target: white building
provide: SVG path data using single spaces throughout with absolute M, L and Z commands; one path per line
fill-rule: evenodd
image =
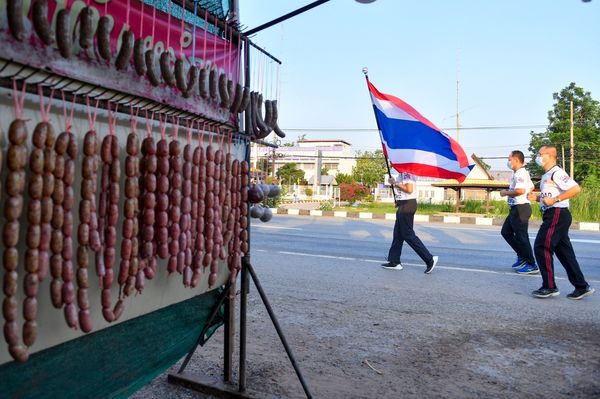
M 295 146 L 283 146 L 276 149 L 257 145 L 253 145 L 251 153 L 251 159 L 252 169 L 256 170 L 260 160 L 267 160 L 270 172 L 272 172 L 272 165 L 275 164 L 275 171 L 287 163 L 295 163 L 298 169 L 305 171 L 305 180 L 319 180 L 320 176 L 320 172 L 323 168 L 327 169 L 329 175 L 334 176 L 340 173 L 351 174 L 356 162 L 354 158 L 355 154 L 351 144 L 343 140 L 303 140 L 298 142 Z M 288 184 L 288 182 L 281 182 L 284 184 Z

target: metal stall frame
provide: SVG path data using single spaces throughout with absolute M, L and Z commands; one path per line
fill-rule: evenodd
M 198 345 L 203 346 L 203 333 L 199 336 L 195 345 L 191 349 L 177 373 L 168 375 L 169 382 L 201 392 L 224 398 L 249 398 L 245 393 L 247 389 L 247 312 L 248 304 L 247 299 L 250 288 L 249 283 L 251 278 L 268 313 L 272 323 L 300 382 L 307 398 L 313 397 L 293 353 L 265 292 L 251 263 L 251 256 L 249 252 L 242 259 L 242 266 L 240 275 L 239 354 L 239 365 L 238 386 L 236 390 L 232 384 L 233 347 L 235 331 L 234 302 L 231 298 L 235 292 L 235 284 L 228 286 L 224 291 L 223 301 L 225 310 L 224 341 L 224 361 L 223 382 L 205 376 L 185 374 L 185 370 Z M 245 87 L 250 87 L 250 47 L 258 50 L 277 63 L 283 63 L 268 52 L 251 41 L 248 36 L 240 31 L 238 24 L 233 37 L 244 42 L 244 63 Z M 244 126 L 246 139 L 251 137 L 251 115 L 249 111 L 244 112 Z M 225 27 L 226 23 L 211 15 L 207 22 L 211 23 L 221 29 Z M 251 218 L 248 210 L 248 244 L 251 249 Z M 256 144 L 277 148 L 277 145 L 261 140 L 253 140 Z M 247 145 L 245 160 L 250 164 L 251 146 Z M 250 168 L 247 176 L 250 181 Z M 214 317 L 218 311 L 215 310 L 212 315 Z M 182 2 L 174 1 L 182 5 Z M 189 6 L 188 10 L 193 11 Z

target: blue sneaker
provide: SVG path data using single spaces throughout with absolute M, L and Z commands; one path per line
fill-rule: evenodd
M 517 261 L 514 263 L 513 263 L 511 267 L 515 269 L 518 269 L 525 265 L 526 261 L 526 259 L 525 258 L 517 257 Z
M 534 265 L 526 264 L 520 268 L 516 269 L 515 268 L 516 273 L 521 274 L 525 274 L 530 275 L 535 274 L 539 274 L 539 270 L 537 266 L 538 265 L 532 264 Z

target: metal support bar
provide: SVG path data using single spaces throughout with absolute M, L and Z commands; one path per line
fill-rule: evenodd
M 228 294 L 225 300 L 224 308 L 225 308 L 224 316 L 225 320 L 224 327 L 224 345 L 223 349 L 224 351 L 223 380 L 230 383 L 232 376 L 233 354 L 234 348 L 235 320 L 234 314 L 235 306 L 235 300 L 230 298 L 235 298 L 235 284 L 231 284 Z
M 269 301 L 251 264 L 243 259 L 242 270 L 247 270 L 252 278 L 253 281 L 269 315 L 279 337 L 284 347 L 290 361 L 299 379 L 307 398 L 312 398 L 311 394 L 305 380 L 288 343 L 273 311 Z
M 249 36 L 270 27 L 286 20 L 309 10 L 316 7 L 329 1 L 330 0 L 318 0 L 298 9 L 268 22 L 261 25 L 257 27 L 244 32 L 243 31 L 244 35 Z
M 204 337 L 208 329 L 212 323 L 217 314 L 220 307 L 225 299 L 229 294 L 231 284 L 228 280 L 223 291 L 219 297 L 219 299 L 213 308 L 196 342 L 190 351 L 187 355 L 178 372 L 179 375 L 184 371 L 191 358 L 199 345 L 204 345 L 205 341 Z

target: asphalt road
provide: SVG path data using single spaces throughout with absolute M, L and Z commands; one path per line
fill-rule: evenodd
M 379 220 L 362 220 L 343 218 L 332 218 L 276 215 L 270 223 L 252 223 L 252 251 L 282 254 L 297 257 L 311 257 L 316 261 L 320 259 L 324 268 L 327 264 L 326 260 L 340 260 L 355 264 L 379 264 L 385 261 L 392 238 L 393 221 Z M 484 280 L 493 279 L 496 273 L 515 275 L 510 266 L 515 260 L 515 254 L 500 235 L 500 228 L 496 226 L 458 225 L 427 223 L 417 224 L 414 230 L 429 249 L 431 253 L 440 257 L 437 269 L 466 273 L 479 273 Z M 570 235 L 579 263 L 589 283 L 600 288 L 600 233 L 592 232 L 572 231 Z M 425 268 L 422 261 L 410 247 L 405 243 L 401 260 L 405 267 Z M 568 281 L 560 282 L 566 278 L 565 270 L 555 261 L 557 284 L 566 290 L 571 288 Z M 529 230 L 532 246 L 537 230 L 533 228 Z
M 570 399 L 600 397 L 600 237 L 600 233 L 574 231 L 570 236 L 587 280 L 599 292 L 578 302 L 564 298 L 572 289 L 560 264 L 556 265 L 557 282 L 562 295 L 548 299 L 535 299 L 529 293 L 541 285 L 540 275 L 519 276 L 509 268 L 515 257 L 500 235 L 498 227 L 437 224 L 415 224 L 417 233 L 434 254 L 440 256 L 440 262 L 431 275 L 423 274 L 425 266 L 411 248 L 405 247 L 402 259 L 405 269 L 398 271 L 381 268 L 391 240 L 393 221 L 276 215 L 270 223 L 253 222 L 251 261 L 314 396 L 321 398 L 485 398 L 490 399 L 548 397 Z M 248 313 L 248 389 L 254 398 L 300 398 L 305 397 L 255 289 L 251 284 Z M 223 337 L 220 331 L 193 359 L 189 366 L 190 372 L 221 378 Z M 209 397 L 167 383 L 164 373 L 135 394 L 136 399 L 185 399 Z M 237 352 L 234 357 L 234 381 L 237 381 Z

